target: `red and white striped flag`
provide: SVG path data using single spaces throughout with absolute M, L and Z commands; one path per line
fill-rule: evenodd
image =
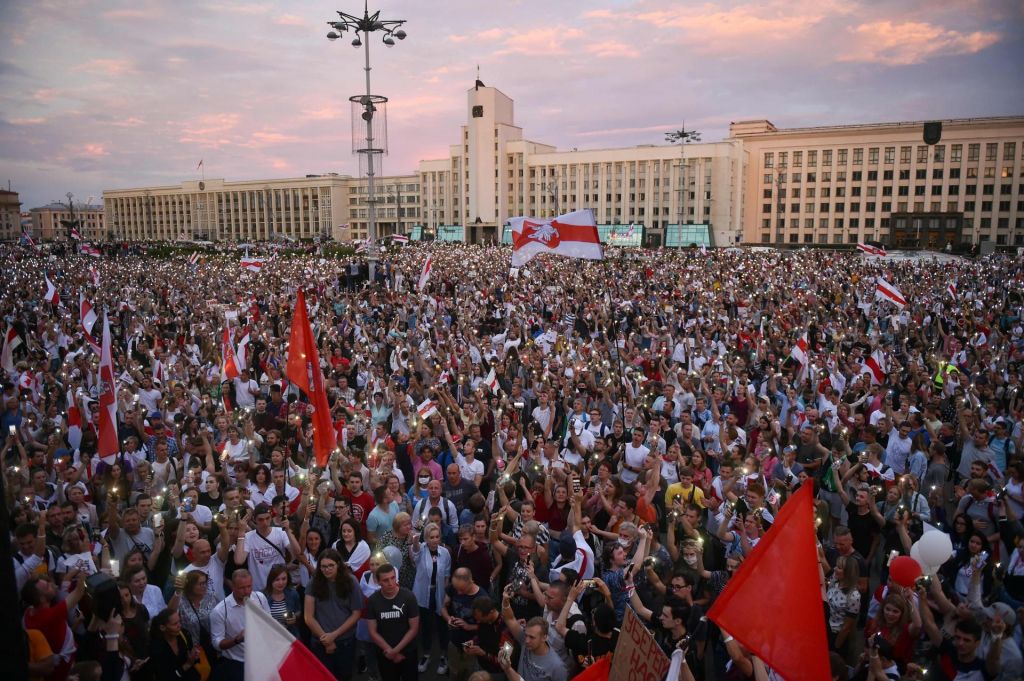
M 871 379 L 872 384 L 880 385 L 884 383 L 887 369 L 885 357 L 881 349 L 875 349 L 870 356 L 865 359 L 861 369 L 861 374 L 869 374 Z
M 797 341 L 791 350 L 790 357 L 801 365 L 795 377 L 795 384 L 798 386 L 802 385 L 808 374 L 809 362 L 808 356 L 809 342 L 806 330 Z
M 902 308 L 907 305 L 907 301 L 901 292 L 894 286 L 890 284 L 882 277 L 878 277 L 876 289 L 876 297 L 890 302 Z
M 958 298 L 956 282 L 952 282 L 948 285 L 947 290 L 951 297 L 955 300 Z
M 89 272 L 91 281 L 93 286 L 98 288 L 100 284 L 100 276 L 98 270 L 93 266 L 91 266 Z
M 863 243 L 858 243 L 857 248 L 861 251 L 867 254 L 884 257 L 887 256 L 886 248 L 882 247 L 878 247 Z
M 83 244 L 81 248 L 81 252 L 83 255 L 87 255 L 91 257 L 97 258 L 101 257 L 101 252 L 99 248 L 90 244 Z
M 77 227 L 71 227 L 70 232 L 70 238 L 74 240 L 79 241 L 82 239 L 81 235 Z
M 249 597 L 246 601 L 245 626 L 244 681 L 334 681 L 334 675 L 329 672 L 306 646 L 297 640 L 253 599 Z
M 2 367 L 9 376 L 13 377 L 17 371 L 13 361 L 13 351 L 23 343 L 16 330 L 12 325 L 8 324 L 4 340 L 4 346 L 0 355 Z
M 78 402 L 72 390 L 68 390 L 66 395 L 67 405 L 67 412 L 68 442 L 73 449 L 79 449 L 82 437 L 82 417 Z
M 87 342 L 97 355 L 101 355 L 101 348 L 93 336 L 93 329 L 98 318 L 91 303 L 85 298 L 83 293 L 80 293 L 80 327 Z
M 241 268 L 253 272 L 260 272 L 264 264 L 263 258 L 243 257 L 240 264 Z
M 400 243 L 408 243 L 409 237 L 405 235 L 394 234 L 392 237 L 393 242 Z
M 235 354 L 232 344 L 231 339 L 232 334 L 229 328 L 225 328 L 222 333 L 222 381 L 236 378 L 240 376 L 240 372 L 236 361 Z
M 491 367 L 491 369 L 487 376 L 484 380 L 484 383 L 489 389 L 492 394 L 496 394 L 499 389 L 499 383 L 497 378 L 495 369 Z
M 424 420 L 433 414 L 436 414 L 438 411 L 437 407 L 438 403 L 433 400 L 427 399 L 418 406 L 417 411 L 420 418 Z
M 59 294 L 55 286 L 49 279 L 47 275 L 44 275 L 44 278 L 46 286 L 46 291 L 44 295 L 44 300 L 54 305 L 59 304 Z
M 426 288 L 432 269 L 432 257 L 428 255 L 423 267 L 422 271 L 417 284 L 417 291 L 421 292 Z
M 188 257 L 188 262 L 192 265 L 196 265 L 198 262 L 200 257 L 198 252 L 194 252 Z
M 550 253 L 572 258 L 599 260 L 604 257 L 593 213 L 589 210 L 579 210 L 559 216 L 551 220 L 529 217 L 509 218 L 513 242 L 512 267 L 521 267 L 537 255 L 543 253 Z
M 242 339 L 238 342 L 236 352 L 236 360 L 239 371 L 244 370 L 247 366 L 247 348 L 250 342 L 251 331 L 249 327 L 246 327 L 243 331 Z
M 365 253 L 368 249 L 368 242 L 364 241 L 357 245 L 354 252 L 358 254 Z
M 97 454 L 102 458 L 109 457 L 119 454 L 119 442 L 117 428 L 117 418 L 116 387 L 111 349 L 111 335 L 108 315 L 104 314 L 102 345 L 100 354 L 99 377 L 99 401 Z

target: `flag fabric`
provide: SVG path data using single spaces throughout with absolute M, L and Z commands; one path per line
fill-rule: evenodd
M 950 295 L 954 300 L 958 299 L 956 282 L 952 282 L 948 285 L 947 290 Z
M 535 256 L 542 253 L 550 253 L 571 258 L 599 260 L 604 258 L 594 216 L 591 210 L 580 210 L 568 213 L 549 220 L 540 218 L 528 217 L 510 218 L 509 223 L 511 227 L 513 244 L 512 267 L 520 267 L 528 262 Z
M 81 247 L 81 252 L 83 255 L 87 255 L 91 257 L 97 258 L 101 257 L 101 252 L 99 248 L 90 244 L 83 244 Z
M 432 269 L 432 257 L 428 255 L 424 263 L 422 272 L 417 283 L 417 291 L 422 292 L 425 288 L 429 280 Z
M 194 252 L 188 257 L 188 262 L 192 265 L 196 265 L 198 262 L 200 257 L 198 252 Z
M 819 589 L 819 569 L 814 518 L 813 485 L 805 484 L 783 505 L 773 525 L 745 560 L 707 613 L 709 619 L 759 657 L 782 678 L 827 681 L 831 679 L 824 610 Z M 785 626 L 765 626 L 766 622 L 778 621 L 780 613 L 785 613 Z
M 4 339 L 4 344 L 2 352 L 2 356 L 0 356 L 0 363 L 9 376 L 13 377 L 17 372 L 13 359 L 13 351 L 23 343 L 16 330 L 12 325 L 8 324 L 6 333 Z
M 59 304 L 59 294 L 55 286 L 49 279 L 47 275 L 44 276 L 46 287 L 46 291 L 43 299 L 53 305 Z
M 336 440 L 328 402 L 317 348 L 308 317 L 304 292 L 300 289 L 297 294 L 296 306 L 291 322 L 291 330 L 285 374 L 289 380 L 305 393 L 313 406 L 314 450 L 318 467 L 325 468 L 331 453 L 336 447 Z
M 202 158 L 197 165 L 197 167 L 196 169 L 198 170 L 203 167 L 204 163 L 204 161 Z
M 888 301 L 896 305 L 901 308 L 907 306 L 907 301 L 901 292 L 894 286 L 890 284 L 882 277 L 878 277 L 876 289 L 876 298 Z
M 236 359 L 232 341 L 232 335 L 229 327 L 225 327 L 222 333 L 222 380 L 231 380 L 240 376 L 240 370 Z
M 499 389 L 499 383 L 497 378 L 495 369 L 491 367 L 491 369 L 487 376 L 484 380 L 484 383 L 489 389 L 492 394 L 496 394 Z
M 93 335 L 95 324 L 98 318 L 91 303 L 85 298 L 84 293 L 80 293 L 80 327 L 83 333 L 85 339 L 89 345 L 97 355 L 101 355 L 101 349 Z
M 364 241 L 364 242 L 359 243 L 356 247 L 354 252 L 358 254 L 359 253 L 365 253 L 368 248 L 368 243 Z
M 99 408 L 97 429 L 98 433 L 97 453 L 100 458 L 108 463 L 113 463 L 113 459 L 119 452 L 119 443 L 117 427 L 117 416 L 116 387 L 111 350 L 111 335 L 108 315 L 104 313 L 103 332 L 99 369 Z
M 433 400 L 427 399 L 417 407 L 417 412 L 421 420 L 424 420 L 434 414 L 438 413 L 438 403 Z
M 857 243 L 857 249 L 867 254 L 884 257 L 887 256 L 886 248 L 882 247 L 878 247 L 863 243 Z
M 239 371 L 246 369 L 247 365 L 247 348 L 250 342 L 251 332 L 249 327 L 246 327 L 243 331 L 242 337 L 237 345 L 236 354 L 236 361 Z
M 35 242 L 30 235 L 26 232 L 22 230 L 20 242 L 20 245 L 24 246 L 28 246 L 38 250 L 38 248 Z
M 89 272 L 90 279 L 93 286 L 98 288 L 100 284 L 100 276 L 98 270 L 93 266 L 91 266 Z
M 66 395 L 67 405 L 67 423 L 68 431 L 67 435 L 70 446 L 74 449 L 79 449 L 82 437 L 82 417 L 78 402 L 76 399 L 72 390 L 68 390 Z
M 82 239 L 81 235 L 77 227 L 72 226 L 70 229 L 70 238 L 74 240 L 79 241 Z
M 396 234 L 392 236 L 393 242 L 402 243 L 409 243 L 409 236 Z
M 808 357 L 807 353 L 808 349 L 808 335 L 806 330 L 797 341 L 791 351 L 790 356 L 802 365 L 806 365 L 808 362 Z
M 871 379 L 872 384 L 879 385 L 884 383 L 887 370 L 886 362 L 881 349 L 875 349 L 870 356 L 867 357 L 861 367 L 861 374 L 869 374 Z
M 244 681 L 334 681 L 334 675 L 329 672 L 307 647 L 297 640 L 253 599 L 249 597 L 246 601 L 245 624 Z
M 260 272 L 264 264 L 263 258 L 243 257 L 240 263 L 241 268 L 253 272 Z

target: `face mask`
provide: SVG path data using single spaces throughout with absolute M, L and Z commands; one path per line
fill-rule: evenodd
M 423 479 L 419 479 L 419 483 L 420 487 L 425 487 L 428 485 L 431 480 L 430 478 L 427 478 Z
M 688 566 L 692 567 L 696 566 L 698 560 L 696 556 L 684 556 L 684 561 Z
M 618 543 L 621 547 L 626 548 L 630 547 L 631 542 L 630 540 L 622 538 L 618 538 Z

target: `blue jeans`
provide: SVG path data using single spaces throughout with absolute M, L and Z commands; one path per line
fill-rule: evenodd
M 355 657 L 356 641 L 355 636 L 336 640 L 336 648 L 334 652 L 329 654 L 318 640 L 311 640 L 310 648 L 318 660 L 333 674 L 336 679 L 347 680 L 353 678 L 353 665 Z

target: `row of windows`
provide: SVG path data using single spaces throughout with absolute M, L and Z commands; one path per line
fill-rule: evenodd
M 933 185 L 929 188 L 925 185 L 913 186 L 913 196 L 924 196 L 928 194 L 935 196 L 946 194 L 953 196 L 958 196 L 963 186 L 965 195 L 978 195 L 978 185 Z M 801 197 L 802 189 L 798 187 L 791 188 L 779 187 L 777 189 L 769 188 L 762 189 L 762 198 L 769 199 L 776 196 L 780 199 Z M 820 188 L 820 197 L 827 198 L 834 196 L 839 198 L 847 196 L 847 187 L 840 186 L 835 188 L 827 187 Z M 1011 196 L 1014 192 L 1013 184 L 1000 184 L 998 193 L 1002 196 Z M 982 195 L 989 196 L 995 195 L 996 184 L 982 184 Z M 907 184 L 896 187 L 896 196 L 909 196 L 911 187 Z M 818 196 L 818 188 L 811 187 L 804 190 L 804 197 L 809 198 L 814 198 Z M 862 187 L 854 186 L 849 188 L 849 196 L 856 197 L 862 196 Z M 881 197 L 894 196 L 892 186 L 882 187 Z M 878 196 L 876 187 L 867 187 L 866 196 L 873 197 Z M 1017 185 L 1017 193 L 1024 196 L 1024 184 Z
M 927 163 L 930 157 L 934 163 L 945 163 L 947 144 L 932 145 L 916 145 L 916 163 Z M 884 164 L 895 164 L 897 146 L 867 148 L 868 165 L 878 165 L 880 150 L 882 150 Z M 802 167 L 804 163 L 804 150 L 789 152 L 784 151 L 778 152 L 778 162 L 780 167 Z M 999 157 L 999 142 L 985 143 L 985 161 L 996 161 Z M 1003 142 L 1002 160 L 1011 161 L 1016 158 L 1017 142 Z M 961 162 L 963 157 L 963 144 L 949 144 L 950 162 Z M 981 157 L 981 143 L 968 143 L 968 161 L 978 161 Z M 834 154 L 838 165 L 847 165 L 851 157 L 849 149 L 837 149 Z M 900 163 L 906 164 L 910 163 L 914 146 L 900 146 Z M 864 163 L 864 147 L 854 147 L 852 151 L 852 165 L 860 165 Z M 819 150 L 806 150 L 806 163 L 808 167 L 816 167 L 818 163 Z M 833 166 L 833 149 L 821 150 L 821 166 Z M 764 152 L 764 168 L 775 167 L 776 152 Z
M 1016 209 L 1012 208 L 1014 202 L 1008 201 L 981 201 L 981 212 L 993 212 L 994 206 L 998 206 L 998 212 L 1010 212 L 1014 209 L 1018 212 L 1024 212 L 1024 200 L 1016 201 Z M 817 205 L 818 212 L 847 212 L 845 202 L 823 202 L 817 203 L 809 202 L 802 204 L 804 212 L 813 213 Z M 795 203 L 787 204 L 781 201 L 774 205 L 769 203 L 762 204 L 762 214 L 781 213 L 801 213 L 801 203 Z M 892 212 L 892 202 L 865 202 L 863 212 L 872 213 L 876 212 L 876 208 L 880 206 L 881 212 Z M 971 213 L 976 210 L 977 202 L 973 201 L 964 201 L 963 212 Z M 861 202 L 850 202 L 848 212 L 855 213 L 861 212 Z M 945 205 L 948 212 L 957 212 L 958 201 L 951 201 Z M 897 212 L 904 212 L 908 204 L 907 202 L 897 202 Z M 923 206 L 925 202 L 914 202 L 915 212 L 920 210 L 917 206 Z M 941 202 L 932 202 L 932 206 L 941 206 Z
M 787 173 L 777 169 L 774 173 L 764 173 L 763 178 L 763 184 L 781 184 L 786 182 L 799 183 L 804 179 L 804 175 L 798 172 Z M 865 174 L 861 171 L 853 171 L 848 175 L 846 171 L 839 171 L 834 174 L 836 182 L 846 182 L 848 178 L 854 182 L 862 182 Z M 1014 177 L 1013 166 L 1003 166 L 1000 171 L 1000 177 L 1006 179 Z M 937 168 L 932 170 L 931 179 L 946 179 L 945 169 Z M 926 180 L 929 176 L 927 169 L 917 169 L 914 174 L 914 179 L 921 180 Z M 985 167 L 983 175 L 985 179 L 994 179 L 996 175 L 996 167 Z M 962 175 L 960 168 L 949 168 L 948 179 L 961 179 Z M 887 170 L 882 172 L 882 180 L 891 182 L 897 175 L 893 170 Z M 911 180 L 911 170 L 903 169 L 898 171 L 898 180 Z M 977 178 L 979 169 L 975 167 L 966 168 L 966 178 L 970 179 Z M 805 180 L 809 183 L 817 182 L 819 177 L 817 172 L 807 172 Z M 823 171 L 820 178 L 822 182 L 830 182 L 834 179 L 831 171 Z M 878 180 L 878 171 L 868 171 L 866 176 L 869 182 Z M 1024 166 L 1018 172 L 1019 177 L 1024 177 Z

